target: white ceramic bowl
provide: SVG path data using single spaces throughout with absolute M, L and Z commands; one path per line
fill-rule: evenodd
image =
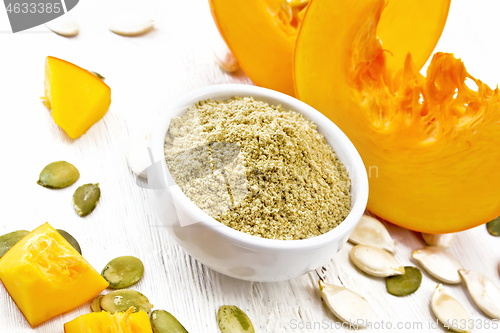
M 368 196 L 368 182 L 365 167 L 355 147 L 340 129 L 321 113 L 304 103 L 287 95 L 267 89 L 249 85 L 215 85 L 196 90 L 172 104 L 158 124 L 152 138 L 153 170 L 148 169 L 148 179 L 149 187 L 154 189 L 155 206 L 159 217 L 166 227 L 169 233 L 190 255 L 205 265 L 221 273 L 235 278 L 253 281 L 278 281 L 298 277 L 321 266 L 333 258 L 345 243 L 365 210 Z M 273 105 L 281 104 L 285 109 L 294 110 L 301 113 L 316 124 L 319 132 L 323 134 L 349 172 L 352 184 L 351 191 L 352 196 L 350 213 L 338 227 L 322 235 L 310 239 L 285 241 L 265 239 L 240 232 L 223 225 L 206 214 L 185 196 L 173 180 L 168 170 L 164 157 L 164 140 L 172 117 L 182 115 L 188 107 L 201 100 L 209 99 L 224 100 L 235 96 L 245 97 L 250 96 Z

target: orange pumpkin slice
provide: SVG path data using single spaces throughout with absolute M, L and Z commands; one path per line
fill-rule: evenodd
M 64 60 L 49 56 L 46 60 L 45 71 L 45 104 L 51 111 L 54 122 L 58 125 L 72 138 L 77 138 L 86 133 L 88 129 L 103 117 L 109 108 L 111 101 L 111 89 L 103 81 L 93 74 L 86 70 Z
M 385 30 L 385 37 L 377 38 L 380 27 L 384 25 L 384 0 L 362 0 L 354 2 L 335 0 L 314 0 L 309 7 L 298 38 L 295 57 L 295 82 L 299 98 L 324 113 L 342 129 L 355 145 L 363 159 L 369 176 L 370 189 L 368 209 L 388 221 L 413 230 L 429 233 L 447 233 L 461 231 L 486 222 L 500 215 L 500 174 L 498 170 L 500 163 L 500 101 L 498 89 L 493 90 L 469 74 L 461 61 L 448 54 L 439 53 L 434 56 L 425 77 L 418 73 L 424 57 L 419 54 L 417 66 L 412 60 L 412 56 L 400 49 L 385 49 L 386 45 L 395 45 L 414 29 L 415 25 L 395 26 L 392 37 L 390 29 Z M 394 71 L 391 62 L 393 56 L 405 60 L 398 71 Z M 470 89 L 465 83 L 467 78 L 478 89 Z M 439 31 L 428 37 L 434 40 Z
M 64 333 L 120 333 L 124 332 L 131 333 L 153 333 L 148 314 L 143 311 L 132 313 L 135 309 L 132 307 L 126 312 L 111 314 L 105 311 L 82 315 L 71 321 L 64 324 Z
M 26 236 L 9 250 L 0 260 L 0 279 L 8 292 L 32 327 L 36 326 L 56 316 L 74 309 L 93 298 L 108 286 L 107 281 L 97 272 L 89 264 L 60 234 L 46 222 Z

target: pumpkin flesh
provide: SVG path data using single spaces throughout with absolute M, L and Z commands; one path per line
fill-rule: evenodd
M 133 314 L 134 308 L 132 307 L 126 312 L 112 314 L 104 311 L 91 313 L 80 316 L 71 321 L 64 324 L 64 332 L 67 333 L 153 333 L 148 314 L 143 311 L 139 311 Z
M 378 38 L 379 27 L 383 25 L 385 0 L 363 0 L 354 5 L 350 2 L 314 0 L 309 7 L 297 41 L 295 57 L 295 81 L 298 97 L 326 115 L 343 130 L 357 148 L 365 164 L 369 176 L 370 192 L 367 209 L 386 220 L 413 230 L 429 233 L 445 233 L 461 231 L 484 223 L 500 215 L 500 195 L 497 190 L 500 185 L 500 174 L 496 171 L 500 165 L 500 152 L 497 148 L 500 144 L 500 101 L 498 89 L 493 90 L 469 74 L 461 61 L 451 54 L 437 53 L 432 60 L 425 77 L 418 72 L 423 62 L 420 54 L 416 65 L 410 51 L 386 49 L 382 38 Z M 405 59 L 398 71 L 394 71 L 395 59 Z M 394 41 L 401 37 L 402 31 L 394 31 Z M 470 81 L 477 89 L 467 87 L 466 80 Z M 404 29 L 409 30 L 415 28 L 409 25 Z

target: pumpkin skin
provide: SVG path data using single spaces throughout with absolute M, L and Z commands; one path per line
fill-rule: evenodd
M 355 7 L 352 2 L 332 0 L 314 0 L 309 7 L 297 41 L 295 57 L 295 81 L 298 97 L 326 115 L 342 129 L 355 145 L 364 161 L 369 177 L 370 191 L 367 209 L 390 222 L 412 230 L 429 233 L 447 233 L 461 231 L 487 222 L 500 214 L 500 174 L 497 170 L 500 166 L 500 98 L 498 89 L 493 90 L 469 74 L 461 61 L 451 54 L 437 53 L 432 60 L 425 77 L 419 73 L 421 59 L 415 64 L 409 53 L 397 54 L 391 49 L 385 50 L 377 36 L 377 27 L 383 25 L 385 0 L 360 0 Z M 394 71 L 395 63 L 389 61 L 392 52 L 397 59 L 406 58 L 399 71 Z M 468 78 L 477 85 L 478 91 L 470 90 L 464 82 Z M 400 38 L 401 32 L 396 30 L 395 39 Z
M 97 272 L 89 264 L 60 234 L 46 222 L 26 236 L 11 248 L 0 260 L 0 279 L 8 292 L 31 326 L 35 327 L 56 316 L 72 310 L 90 300 L 109 286 L 108 282 Z
M 78 317 L 71 321 L 64 324 L 64 333 L 120 333 L 124 332 L 135 333 L 153 333 L 148 314 L 143 311 L 132 313 L 135 309 L 132 307 L 126 312 L 111 314 L 105 311 L 86 314 Z

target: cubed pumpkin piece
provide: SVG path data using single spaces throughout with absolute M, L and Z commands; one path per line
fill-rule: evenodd
M 74 309 L 90 300 L 108 287 L 107 281 L 54 229 L 47 222 L 26 236 L 9 250 L 0 260 L 0 279 L 8 292 L 32 327 L 36 326 L 56 316 Z
M 49 56 L 46 60 L 45 71 L 45 105 L 53 111 L 51 113 L 55 123 L 61 127 L 71 138 L 78 138 L 105 115 L 111 103 L 111 89 L 100 78 L 86 70 L 64 60 Z
M 64 325 L 64 333 L 120 333 L 124 332 L 137 333 L 153 333 L 148 314 L 143 311 L 132 313 L 134 310 L 133 306 L 126 312 L 113 314 L 103 311 L 82 315 Z

